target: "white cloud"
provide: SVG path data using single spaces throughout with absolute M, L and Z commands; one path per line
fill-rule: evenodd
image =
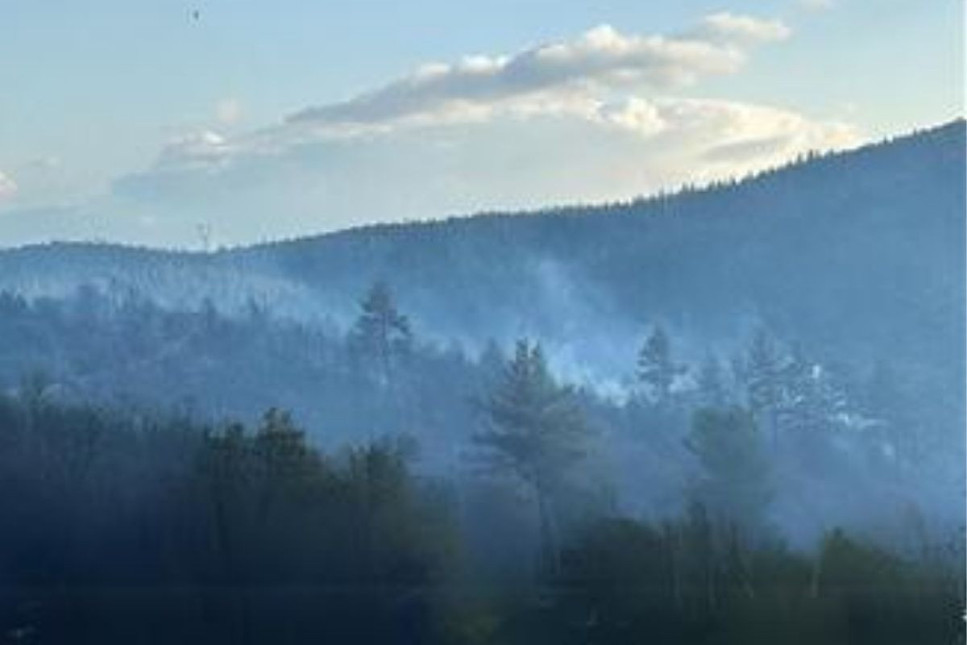
M 162 151 L 158 160 L 158 166 L 162 168 L 175 166 L 182 167 L 196 167 L 203 168 L 217 165 L 227 160 L 235 148 L 225 137 L 216 132 L 209 130 L 205 130 L 180 136 L 170 141 Z
M 712 42 L 721 42 L 747 46 L 784 40 L 791 35 L 791 30 L 779 20 L 763 20 L 747 16 L 734 14 L 726 12 L 721 12 L 704 17 L 700 28 L 696 32 L 698 36 Z
M 682 98 L 663 98 L 649 100 L 638 97 L 630 97 L 620 104 L 602 107 L 598 114 L 599 122 L 624 129 L 646 137 L 660 135 L 677 136 L 698 142 L 708 147 L 710 156 L 721 159 L 736 155 L 727 155 L 723 152 L 734 147 L 737 151 L 748 144 L 770 140 L 781 144 L 782 151 L 793 153 L 809 150 L 827 150 L 847 147 L 859 142 L 859 135 L 855 128 L 844 123 L 815 121 L 793 111 L 760 105 L 726 100 Z
M 860 142 L 860 134 L 848 124 L 815 120 L 789 109 L 711 98 L 683 98 L 683 88 L 707 76 L 736 73 L 756 46 L 789 37 L 789 29 L 779 23 L 723 13 L 708 16 L 693 30 L 672 36 L 627 35 L 609 26 L 597 27 L 570 41 L 530 48 L 512 56 L 470 56 L 453 63 L 427 63 L 408 76 L 346 101 L 304 109 L 276 126 L 236 136 L 208 130 L 179 137 L 167 145 L 151 169 L 119 179 L 114 186 L 118 212 L 136 212 L 152 221 L 151 239 L 193 237 L 197 221 L 211 222 L 226 242 L 240 242 L 341 228 L 365 222 L 437 217 L 485 210 L 530 208 L 554 204 L 625 199 L 684 183 L 698 183 L 742 174 L 783 163 L 801 152 L 849 147 Z
M 126 204 L 125 212 L 147 212 L 155 216 L 149 239 L 190 238 L 198 221 L 210 222 L 228 243 L 333 230 L 367 222 L 442 217 L 495 209 L 510 210 L 559 204 L 627 199 L 685 183 L 702 183 L 774 166 L 808 150 L 846 147 L 860 142 L 860 135 L 849 125 L 812 120 L 799 113 L 767 106 L 712 99 L 638 97 L 595 103 L 587 114 L 573 111 L 527 119 L 506 118 L 491 120 L 485 125 L 467 123 L 396 131 L 388 135 L 321 140 L 270 154 L 236 154 L 216 164 L 169 165 L 117 182 L 117 194 Z M 201 147 L 200 157 L 221 156 L 228 143 L 211 136 L 178 146 Z
M 637 97 L 629 97 L 622 105 L 602 105 L 597 113 L 597 120 L 602 123 L 609 124 L 635 133 L 642 136 L 649 136 L 659 133 L 668 127 L 667 119 L 656 102 Z
M 584 95 L 631 88 L 666 90 L 694 83 L 702 77 L 734 73 L 744 64 L 746 50 L 755 45 L 788 37 L 789 30 L 783 23 L 724 13 L 707 16 L 698 28 L 677 36 L 623 34 L 607 24 L 593 28 L 575 40 L 533 47 L 511 56 L 471 56 L 451 65 L 438 63 L 423 66 L 410 75 L 369 92 L 338 103 L 306 108 L 288 117 L 288 124 L 324 132 L 347 128 L 400 126 L 486 119 L 506 112 L 531 113 L 543 111 L 545 104 L 552 112 Z
M 0 171 L 0 203 L 6 200 L 11 199 L 15 196 L 18 191 L 18 185 L 12 178 Z
M 659 112 L 668 124 L 668 131 L 677 133 L 677 146 L 693 160 L 689 162 L 693 170 L 691 180 L 715 179 L 750 172 L 783 163 L 798 154 L 816 150 L 825 151 L 845 148 L 859 144 L 863 140 L 856 127 L 840 122 L 816 121 L 796 112 L 763 105 L 708 99 L 658 100 Z
M 158 169 L 168 171 L 182 166 L 221 168 L 247 156 L 275 155 L 316 142 L 391 135 L 406 130 L 488 123 L 507 118 L 524 120 L 575 117 L 592 123 L 617 125 L 641 134 L 654 133 L 662 128 L 649 102 L 630 102 L 620 113 L 613 110 L 614 97 L 629 97 L 641 92 L 658 93 L 693 84 L 703 77 L 735 73 L 744 63 L 748 52 L 756 45 L 789 37 L 789 29 L 780 22 L 727 13 L 707 15 L 695 29 L 671 36 L 625 34 L 606 24 L 594 28 L 573 40 L 532 47 L 511 56 L 469 55 L 452 64 L 436 62 L 423 65 L 410 75 L 341 102 L 306 108 L 289 116 L 282 124 L 227 138 L 208 130 L 173 140 L 159 156 Z M 230 98 L 220 109 L 229 120 L 237 117 L 240 107 Z

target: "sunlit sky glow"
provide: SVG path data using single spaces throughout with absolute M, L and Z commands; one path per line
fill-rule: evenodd
M 634 0 L 493 0 L 483 4 L 439 0 L 342 2 L 207 0 L 154 2 L 13 0 L 3 6 L 0 39 L 0 246 L 57 239 L 95 239 L 197 248 L 200 224 L 211 229 L 216 244 L 236 244 L 315 233 L 362 224 L 566 203 L 623 199 L 677 185 L 742 174 L 786 161 L 807 150 L 839 149 L 963 116 L 963 17 L 961 0 L 780 0 L 656 3 Z

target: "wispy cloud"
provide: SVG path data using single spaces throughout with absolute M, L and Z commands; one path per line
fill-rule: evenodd
M 223 136 L 211 130 L 202 130 L 181 135 L 171 140 L 162 151 L 157 162 L 157 166 L 162 169 L 170 167 L 191 168 L 200 168 L 213 167 L 228 159 L 237 148 Z
M 706 16 L 696 32 L 698 37 L 709 42 L 731 45 L 739 45 L 748 47 L 760 44 L 784 40 L 792 34 L 791 29 L 779 20 L 765 20 L 743 15 L 726 12 L 721 12 Z

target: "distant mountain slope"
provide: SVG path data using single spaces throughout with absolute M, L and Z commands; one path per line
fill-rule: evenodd
M 436 222 L 377 226 L 205 255 L 92 244 L 50 244 L 0 252 L 0 287 L 33 294 L 62 293 L 86 282 L 129 286 L 173 307 L 193 307 L 209 296 L 224 310 L 240 309 L 250 297 L 287 316 L 347 319 L 359 294 L 377 277 L 388 280 L 422 332 L 474 341 L 525 334 L 540 336 L 559 351 L 560 361 L 612 370 L 631 363 L 632 346 L 648 324 L 663 320 L 694 353 L 747 336 L 749 325 L 760 321 L 834 359 L 863 365 L 884 357 L 957 390 L 961 399 L 964 333 L 965 123 L 959 122 L 845 153 L 810 159 L 742 182 L 615 206 L 572 207 L 533 214 L 494 214 Z

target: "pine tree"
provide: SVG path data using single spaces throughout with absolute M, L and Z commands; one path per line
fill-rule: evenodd
M 771 437 L 774 449 L 778 443 L 778 410 L 782 395 L 781 383 L 782 361 L 781 356 L 772 338 L 765 329 L 759 329 L 753 338 L 743 369 L 747 392 L 748 405 L 756 421 L 763 426 Z
M 313 452 L 306 440 L 305 433 L 295 425 L 289 412 L 272 407 L 263 415 L 262 422 L 255 435 L 254 444 L 256 453 L 268 475 L 279 479 L 297 476 L 304 469 L 315 464 L 312 458 Z
M 398 311 L 392 294 L 387 284 L 380 281 L 372 286 L 365 299 L 360 302 L 361 312 L 352 329 L 349 340 L 351 349 L 357 357 L 369 363 L 373 368 L 380 386 L 385 388 L 392 383 L 398 363 L 411 352 L 412 344 L 412 334 L 408 318 Z
M 846 406 L 845 396 L 833 381 L 828 371 L 816 363 L 807 359 L 799 347 L 794 347 L 792 353 L 780 371 L 780 401 L 777 407 L 777 423 L 784 434 L 794 437 L 801 441 L 814 442 L 824 440 L 836 422 L 836 417 L 843 412 Z
M 639 351 L 637 363 L 637 375 L 639 383 L 646 387 L 651 400 L 658 406 L 665 406 L 670 403 L 672 386 L 676 377 L 683 372 L 683 368 L 672 361 L 670 340 L 662 327 L 656 326 Z
M 584 448 L 588 430 L 572 388 L 558 384 L 550 373 L 540 346 L 524 340 L 517 343 L 514 356 L 505 369 L 503 380 L 485 403 L 489 423 L 486 430 L 475 437 L 476 442 L 487 450 L 487 455 L 493 466 L 514 475 L 530 487 L 536 499 L 540 532 L 542 565 L 556 571 L 558 561 L 553 498 L 569 468 L 585 455 Z

